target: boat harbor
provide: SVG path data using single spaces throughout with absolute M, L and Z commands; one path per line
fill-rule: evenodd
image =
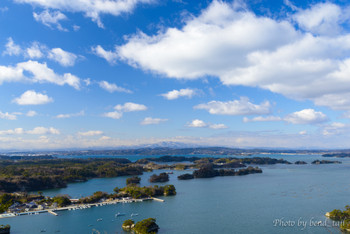
M 127 203 L 140 202 L 153 200 L 161 202 L 164 202 L 164 200 L 156 198 L 151 197 L 149 198 L 138 199 L 128 198 L 116 199 L 108 201 L 98 202 L 99 203 L 83 204 L 79 204 L 62 207 L 53 209 L 39 210 L 34 210 L 25 212 L 17 213 L 10 213 L 0 214 L 0 218 L 7 218 L 25 215 L 37 215 L 43 213 L 49 213 L 55 216 L 56 216 L 60 215 L 56 212 L 58 211 L 75 210 L 87 209 L 88 208 L 103 206 L 110 205 L 114 205 L 120 203 Z

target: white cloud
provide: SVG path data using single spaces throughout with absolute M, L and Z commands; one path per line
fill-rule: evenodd
M 195 90 L 187 88 L 186 89 L 174 90 L 167 92 L 169 93 L 162 94 L 160 95 L 169 100 L 173 100 L 178 98 L 181 97 L 186 97 L 190 98 L 196 94 Z
M 20 135 L 24 134 L 37 135 L 41 135 L 52 134 L 56 135 L 60 134 L 60 131 L 52 127 L 48 128 L 44 127 L 39 126 L 41 127 L 35 127 L 34 129 L 25 131 L 23 128 L 18 128 L 7 130 L 2 130 L 0 131 L 0 135 Z
M 41 63 L 34 61 L 29 61 L 17 64 L 17 67 L 33 74 L 33 76 L 32 80 L 39 82 L 47 82 L 54 83 L 60 85 L 68 84 L 76 89 L 80 89 L 80 79 L 77 77 L 69 73 L 65 73 L 63 76 L 59 75 L 58 75 L 51 69 L 47 67 L 46 63 Z
M 68 118 L 82 116 L 86 115 L 85 114 L 85 113 L 83 110 L 77 113 L 69 114 L 60 114 L 54 117 L 57 118 L 61 119 Z
M 67 67 L 68 66 L 73 66 L 75 63 L 75 59 L 76 61 L 77 57 L 75 54 L 65 51 L 60 48 L 53 48 L 48 54 L 48 58 L 53 60 L 57 62 L 63 66 Z
M 44 55 L 41 50 L 44 47 L 45 50 L 45 48 L 42 44 L 41 46 L 38 42 L 33 42 L 31 47 L 28 47 L 25 51 L 25 55 L 30 58 L 33 59 L 38 58 L 42 58 Z
M 113 112 L 108 112 L 103 114 L 102 116 L 114 119 L 119 119 L 121 118 L 123 114 L 121 112 L 115 111 Z
M 144 125 L 151 125 L 160 124 L 160 123 L 168 121 L 168 119 L 155 118 L 149 117 L 147 117 L 139 124 Z
M 80 132 L 78 132 L 78 135 L 83 136 L 95 136 L 102 135 L 103 133 L 102 131 L 96 130 L 94 131 Z
M 324 114 L 322 112 L 318 112 L 312 109 L 306 109 L 290 114 L 284 118 L 285 121 L 290 123 L 297 124 L 315 124 L 324 122 L 328 121 L 328 117 Z
M 34 90 L 29 90 L 25 92 L 19 97 L 14 99 L 13 102 L 17 103 L 19 105 L 39 105 L 46 104 L 54 101 L 53 100 L 53 99 L 44 94 L 35 92 Z
M 115 84 L 110 83 L 106 81 L 101 81 L 98 83 L 100 87 L 106 90 L 111 93 L 115 92 L 118 91 L 116 92 L 132 93 L 132 91 L 122 87 L 120 87 Z
M 147 110 L 147 107 L 145 105 L 141 104 L 134 103 L 130 102 L 128 102 L 123 105 L 121 105 L 119 104 L 114 107 L 115 110 L 123 112 L 130 112 L 139 111 L 143 111 Z
M 105 59 L 106 61 L 112 65 L 116 63 L 118 58 L 118 56 L 116 52 L 108 51 L 104 50 L 100 45 L 95 46 L 97 47 L 91 47 L 92 52 L 96 55 L 100 57 Z
M 109 14 L 114 16 L 118 16 L 123 13 L 131 13 L 135 7 L 139 4 L 149 4 L 155 1 L 153 0 L 77 0 L 73 1 L 69 0 L 15 0 L 15 2 L 20 3 L 26 3 L 31 4 L 35 6 L 39 6 L 46 9 L 54 9 L 62 11 L 77 12 L 82 12 L 85 16 L 90 18 L 97 23 L 99 27 L 104 27 L 100 17 L 103 14 Z
M 57 135 L 60 134 L 60 131 L 52 127 L 48 128 L 42 127 L 36 127 L 32 130 L 26 131 L 27 134 L 38 135 L 53 134 Z
M 68 84 L 76 89 L 80 89 L 80 79 L 72 74 L 68 73 L 61 75 L 56 74 L 53 70 L 48 67 L 46 63 L 40 63 L 36 61 L 28 60 L 30 61 L 19 63 L 14 67 L 10 66 L 0 66 L 0 85 L 4 82 L 9 82 L 29 80 L 29 81 L 43 83 L 53 83 L 59 85 L 63 85 Z M 24 73 L 25 72 L 29 73 L 33 76 L 27 77 Z
M 23 128 L 14 128 L 16 129 L 11 130 L 13 129 L 7 130 L 0 130 L 0 135 L 13 135 L 17 134 L 15 135 L 23 134 L 24 132 Z
M 0 111 L 0 119 L 15 120 L 17 119 L 17 117 L 16 113 L 13 113 L 11 114 L 7 112 L 4 113 Z
M 38 113 L 35 111 L 31 110 L 27 112 L 26 115 L 26 116 L 30 117 L 33 117 L 37 115 Z
M 114 107 L 114 108 L 116 111 L 104 113 L 102 116 L 111 118 L 116 119 L 120 119 L 123 115 L 124 112 L 128 112 L 143 111 L 147 110 L 147 108 L 145 105 L 129 102 L 127 102 L 122 105 L 119 104 Z
M 293 15 L 293 19 L 297 22 L 300 27 L 305 30 L 317 34 L 323 34 L 332 36 L 333 35 L 342 32 L 340 25 L 345 19 L 343 18 L 345 12 L 343 12 L 340 6 L 334 4 L 329 2 L 319 3 L 315 5 L 308 9 L 302 10 L 299 9 L 297 13 Z
M 195 120 L 191 120 L 193 121 L 187 125 L 190 127 L 199 128 L 207 127 L 207 124 L 203 121 L 198 119 L 193 119 Z
M 12 38 L 10 37 L 9 36 L 7 44 L 5 46 L 6 50 L 2 53 L 5 55 L 11 55 L 9 56 L 15 55 L 19 55 L 22 51 L 19 45 L 15 44 Z
M 226 125 L 222 124 L 216 124 L 206 123 L 203 121 L 199 119 L 195 119 L 193 120 L 188 124 L 187 125 L 188 127 L 197 128 L 203 128 L 220 129 L 224 129 L 229 128 Z
M 246 64 L 246 55 L 253 51 L 262 49 L 267 50 L 272 50 L 286 43 L 294 41 L 298 35 L 290 24 L 286 22 L 277 22 L 268 18 L 258 18 L 251 12 L 246 11 L 242 12 L 235 10 L 232 5 L 219 1 L 214 1 L 207 9 L 203 10 L 201 15 L 197 17 L 192 17 L 185 22 L 185 26 L 182 29 L 172 28 L 153 36 L 149 36 L 141 32 L 133 36 L 130 36 L 127 44 L 117 47 L 117 51 L 121 59 L 127 61 L 130 65 L 139 66 L 146 70 L 152 70 L 166 75 L 171 78 L 188 79 L 195 79 L 206 75 L 221 76 L 235 68 Z
M 59 22 L 63 20 L 67 20 L 67 18 L 64 14 L 59 11 L 53 11 L 51 12 L 47 9 L 40 13 L 33 13 L 33 16 L 36 21 L 41 23 L 51 28 L 54 26 L 58 29 L 62 31 L 67 31 L 67 29 L 63 28 L 61 24 Z
M 259 105 L 251 103 L 248 98 L 244 97 L 241 97 L 240 100 L 229 101 L 227 102 L 215 101 L 211 101 L 205 104 L 200 104 L 196 106 L 194 106 L 194 109 L 200 109 L 209 110 L 207 111 L 211 114 L 228 115 L 247 115 L 262 114 L 266 114 L 270 113 L 271 104 L 267 101 L 264 102 Z
M 350 52 L 350 34 L 345 31 L 340 23 L 340 19 L 349 18 L 344 10 L 339 13 L 339 7 L 331 3 L 325 3 L 314 6 L 309 10 L 298 11 L 294 18 L 298 18 L 300 24 L 304 23 L 304 30 L 301 30 L 290 22 L 294 15 L 276 20 L 265 16 L 258 16 L 248 10 L 240 11 L 231 4 L 220 1 L 214 1 L 197 17 L 189 17 L 185 19 L 183 28 L 170 28 L 158 32 L 154 35 L 147 35 L 142 32 L 129 36 L 126 44 L 115 47 L 120 59 L 137 68 L 162 74 L 170 78 L 183 79 L 197 79 L 209 76 L 218 77 L 224 85 L 240 85 L 265 89 L 298 100 L 311 100 L 317 105 L 324 105 L 335 109 L 350 110 L 350 100 L 341 104 L 342 100 L 348 99 L 350 83 L 350 60 L 347 56 Z M 328 31 L 331 35 L 323 35 L 329 28 L 335 29 Z M 334 30 L 343 32 L 339 34 L 333 34 Z M 325 11 L 326 7 L 330 7 L 330 13 Z M 333 102 L 328 101 L 328 97 L 333 97 Z
M 328 125 L 323 126 L 322 134 L 326 136 L 335 135 L 339 135 L 343 133 L 345 132 L 343 131 L 348 131 L 350 126 L 343 123 L 335 122 L 332 123 Z
M 74 66 L 75 63 L 78 57 L 78 56 L 73 53 L 64 50 L 60 48 L 54 48 L 50 49 L 45 45 L 38 42 L 33 42 L 31 46 L 25 49 L 21 49 L 21 47 L 20 46 L 15 44 L 12 38 L 8 38 L 8 43 L 5 45 L 6 49 L 3 53 L 3 54 L 14 55 L 18 55 L 22 54 L 25 58 L 35 59 L 39 59 L 45 57 L 49 59 L 59 63 L 61 65 L 66 67 L 70 66 Z
M 256 116 L 258 117 L 254 117 L 250 119 L 246 117 L 243 118 L 243 122 L 264 122 L 277 121 L 281 121 L 282 119 L 281 117 L 277 116 Z

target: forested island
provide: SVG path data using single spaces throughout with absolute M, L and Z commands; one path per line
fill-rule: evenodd
M 152 183 L 161 182 L 165 182 L 169 181 L 169 175 L 166 173 L 161 173 L 158 175 L 154 174 L 150 177 L 149 181 Z
M 141 175 L 145 170 L 142 166 L 133 163 L 127 159 L 56 159 L 37 159 L 34 157 L 30 160 L 0 160 L 0 191 L 4 192 L 27 191 L 33 191 L 54 188 L 59 188 L 66 187 L 68 183 L 85 181 L 91 178 L 97 178 L 112 177 L 132 175 Z
M 345 206 L 345 210 L 334 209 L 333 211 L 329 212 L 326 213 L 326 216 L 331 219 L 336 221 L 340 221 L 341 222 L 340 227 L 341 230 L 346 232 L 350 232 L 350 206 L 346 205 L 348 206 Z
M 2 193 L 0 196 L 0 213 L 6 212 L 16 213 L 32 211 L 38 211 L 46 209 L 53 209 L 74 205 L 85 205 L 108 201 L 112 202 L 121 200 L 126 201 L 131 198 L 134 199 L 142 199 L 163 196 L 169 196 L 176 195 L 176 190 L 174 185 L 157 186 L 159 185 L 141 187 L 134 183 L 129 183 L 126 187 L 122 188 L 115 187 L 113 191 L 115 192 L 110 194 L 101 191 L 97 191 L 90 196 L 79 198 L 81 199 L 71 199 L 66 195 L 60 195 L 53 197 L 48 197 L 43 195 L 41 191 L 36 194 L 29 194 L 25 192 L 7 193 Z
M 311 163 L 313 164 L 341 164 L 341 162 L 339 161 L 325 160 L 316 160 Z
M 137 234 L 148 234 L 157 233 L 159 229 L 159 227 L 156 223 L 156 219 L 152 218 L 147 218 L 149 219 L 145 219 L 136 223 L 132 220 L 131 219 L 127 220 L 124 221 L 122 227 L 125 231 L 132 231 L 136 233 Z
M 187 173 L 179 176 L 178 177 L 179 180 L 187 180 L 197 178 L 210 178 L 220 176 L 238 176 L 252 174 L 258 173 L 262 173 L 262 171 L 260 168 L 256 167 L 255 168 L 250 166 L 249 167 L 237 170 L 231 169 L 221 169 L 217 170 L 215 169 L 210 165 L 207 166 L 194 171 L 193 172 L 192 174 Z
M 249 165 L 256 165 L 291 164 L 288 160 L 265 157 L 247 157 L 243 158 L 233 157 L 218 158 L 214 157 L 197 157 L 171 156 L 167 155 L 159 157 L 141 159 L 133 162 L 128 159 L 120 158 L 75 158 L 63 159 L 45 155 L 43 156 L 18 156 L 6 157 L 0 160 L 0 192 L 24 192 L 66 187 L 68 183 L 81 182 L 94 178 L 100 178 L 124 176 L 134 176 L 127 181 L 127 184 L 139 184 L 139 178 L 135 176 L 141 175 L 147 171 L 167 169 L 165 170 L 181 170 L 194 169 L 193 178 L 202 178 L 216 176 L 222 176 L 243 175 L 262 172 L 261 168 L 247 167 Z M 169 180 L 169 176 L 164 172 L 159 175 L 151 175 L 150 182 L 165 182 Z M 313 164 L 339 163 L 338 161 L 316 160 Z M 192 177 L 187 175 L 185 176 L 180 176 L 179 179 L 189 179 Z M 210 171 L 204 171 L 209 168 Z M 303 164 L 299 162 L 296 164 Z

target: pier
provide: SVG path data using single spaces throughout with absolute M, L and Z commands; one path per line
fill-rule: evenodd
M 47 212 L 56 216 L 57 216 L 59 215 L 52 210 L 46 210 L 49 211 Z
M 160 202 L 164 202 L 164 200 L 157 198 L 152 197 L 153 200 L 156 201 Z

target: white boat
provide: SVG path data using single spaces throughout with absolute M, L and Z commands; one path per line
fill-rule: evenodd
M 123 213 L 118 212 L 116 215 L 115 213 L 115 217 L 121 216 L 125 216 L 125 214 Z

